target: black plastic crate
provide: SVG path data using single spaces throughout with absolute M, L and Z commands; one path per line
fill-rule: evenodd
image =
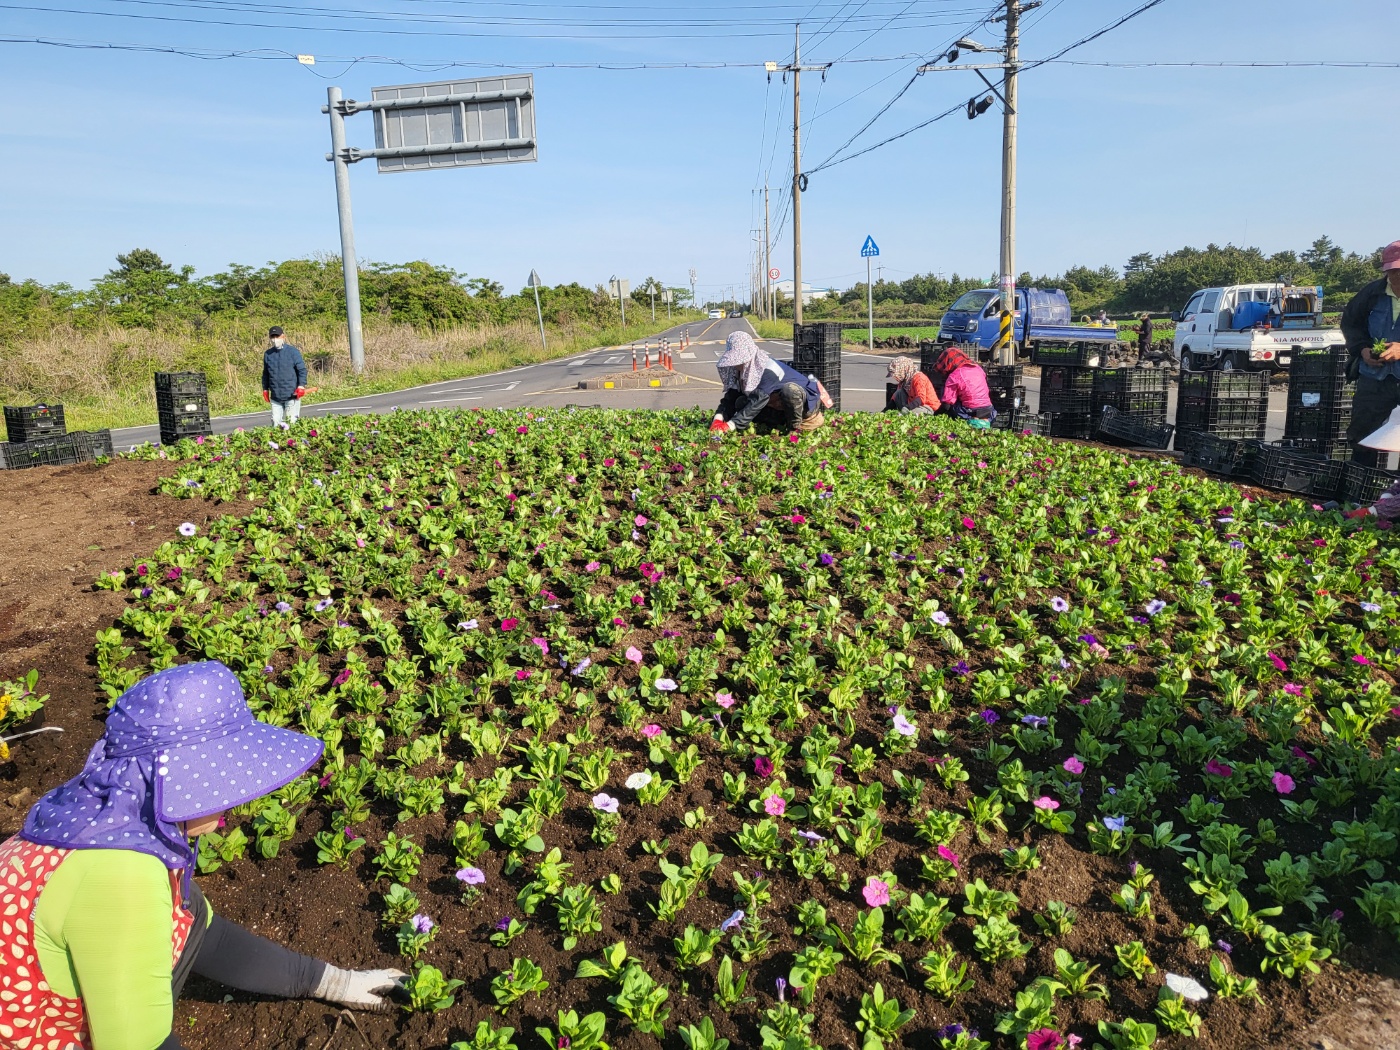
M 1098 434 L 1114 442 L 1134 447 L 1166 450 L 1171 443 L 1174 427 L 1168 424 L 1141 420 L 1120 413 L 1112 406 L 1104 406 L 1098 420 Z
M 1293 378 L 1298 377 L 1308 378 L 1317 376 L 1330 377 L 1344 376 L 1350 356 L 1344 347 L 1302 350 L 1294 353 L 1289 368 L 1291 388 Z
M 1092 398 L 1086 394 L 1050 392 L 1042 390 L 1038 406 L 1040 411 L 1061 414 L 1081 416 L 1087 420 L 1092 418 L 1093 409 Z
M 207 393 L 164 394 L 157 392 L 157 410 L 159 415 L 189 415 L 209 412 L 209 401 Z
M 163 420 L 160 427 L 161 444 L 173 444 L 182 438 L 213 434 L 207 414 L 199 417 L 190 417 L 169 425 Z
M 30 467 L 72 465 L 80 461 L 73 441 L 68 435 L 38 438 L 23 443 L 10 442 L 5 445 L 3 456 L 6 469 L 25 469 Z
M 203 372 L 157 372 L 154 376 L 155 387 L 157 394 L 182 395 L 207 393 L 207 379 Z
M 1058 392 L 1091 395 L 1093 391 L 1093 370 L 1076 366 L 1059 366 L 1043 368 L 1040 385 L 1042 395 L 1048 392 Z
M 1098 343 L 1074 342 L 1065 344 L 1035 344 L 1032 348 L 1032 360 L 1034 364 L 1051 366 L 1060 365 L 1090 367 L 1102 359 L 1103 349 Z
M 114 449 L 110 428 L 98 431 L 78 432 L 68 435 L 72 440 L 75 448 L 81 461 L 89 461 L 99 456 L 112 457 Z
M 1016 410 L 1021 408 L 1027 404 L 1027 389 L 1023 386 L 1016 386 L 1009 389 L 995 388 L 989 388 L 989 394 L 992 405 L 1000 413 Z
M 1050 434 L 1051 428 L 1051 418 L 1048 414 L 1034 413 L 1024 408 L 1007 416 L 1010 421 L 1004 429 L 1044 436 Z M 992 426 L 998 426 L 998 422 L 994 422 Z
M 1400 479 L 1400 473 L 1348 462 L 1343 469 L 1343 478 L 1339 496 L 1347 502 L 1358 504 L 1373 504 L 1385 490 Z
M 40 404 L 31 406 L 4 406 L 3 411 L 6 425 L 8 440 L 13 443 L 62 435 L 66 432 L 64 409 L 61 404 L 47 405 Z
M 1104 408 L 1112 407 L 1121 415 L 1146 423 L 1165 424 L 1167 415 L 1167 393 L 1101 392 L 1096 390 L 1093 397 L 1093 410 L 1097 418 L 1102 415 Z
M 1183 464 L 1226 476 L 1248 473 L 1258 446 L 1252 449 L 1246 441 L 1219 437 L 1211 434 L 1194 433 L 1183 450 Z M 1178 434 L 1178 448 L 1183 444 L 1181 439 L 1187 435 Z
M 1041 415 L 1049 418 L 1048 433 L 1052 436 L 1066 438 L 1087 439 L 1093 434 L 1094 422 L 1088 414 L 1052 411 L 1046 413 L 1043 409 Z
M 1200 372 L 1183 371 L 1179 374 L 1178 389 L 1178 399 L 1206 401 L 1267 398 L 1269 387 L 1269 372 L 1217 371 L 1213 370 Z
M 1330 499 L 1338 493 L 1342 482 L 1344 464 L 1307 453 L 1288 449 L 1277 445 L 1264 445 L 1259 448 L 1251 473 L 1254 482 L 1262 486 L 1298 494 Z
M 1096 396 L 1127 396 L 1136 394 L 1159 395 L 1165 396 L 1168 389 L 1168 374 L 1163 370 L 1139 368 L 1106 368 L 1095 370 L 1093 374 L 1093 388 Z
M 919 343 L 919 353 L 920 371 L 931 379 L 936 375 L 935 367 L 947 348 L 942 344 L 933 341 L 925 340 Z
M 985 369 L 989 388 L 993 390 L 1010 390 L 1023 386 L 1024 376 L 1024 366 L 1017 364 L 1012 365 L 989 366 Z
M 1178 400 L 1176 422 L 1178 429 L 1197 429 L 1219 434 L 1226 429 L 1263 427 L 1267 419 L 1267 400 L 1236 400 L 1196 401 Z

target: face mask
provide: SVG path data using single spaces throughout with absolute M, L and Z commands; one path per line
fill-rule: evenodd
M 285 337 L 273 337 L 272 342 L 274 348 L 281 348 L 285 343 Z

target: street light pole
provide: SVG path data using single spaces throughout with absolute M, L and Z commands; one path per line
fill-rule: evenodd
M 769 187 L 765 184 L 764 196 L 765 206 L 763 267 L 764 293 L 764 305 L 765 315 L 768 320 L 773 320 L 771 266 L 771 251 L 769 207 Z

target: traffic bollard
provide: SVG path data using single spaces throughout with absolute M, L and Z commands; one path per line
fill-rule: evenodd
M 632 344 L 631 348 L 632 358 L 632 370 L 637 372 L 637 349 L 635 344 Z

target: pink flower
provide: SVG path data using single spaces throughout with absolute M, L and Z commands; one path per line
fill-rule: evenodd
M 1299 696 L 1303 695 L 1303 690 L 1302 686 L 1296 683 L 1289 682 L 1283 685 L 1283 690 L 1290 695 Z
M 1289 669 L 1286 662 L 1270 650 L 1267 654 L 1268 658 L 1279 672 L 1285 672 Z
M 1074 775 L 1079 775 L 1083 773 L 1085 768 L 1083 762 L 1076 756 L 1071 756 L 1064 761 L 1063 768 L 1068 772 Z
M 1352 656 L 1351 661 L 1360 665 L 1371 665 L 1373 661 L 1362 655 L 1359 654 Z
M 795 525 L 805 524 L 807 519 L 806 520 L 805 516 L 799 513 L 794 513 L 789 517 L 790 522 Z
M 970 517 L 963 517 L 962 522 L 963 526 L 968 529 L 975 529 L 975 521 Z
M 770 758 L 763 756 L 758 756 L 754 758 L 753 763 L 755 774 L 761 777 L 767 777 L 771 775 L 773 771 L 773 764 Z
M 661 727 L 657 724 L 648 724 L 642 728 L 641 732 L 644 737 L 650 740 L 658 736 L 662 733 Z
M 1062 1046 L 1062 1038 L 1059 1032 L 1050 1028 L 1042 1028 L 1026 1034 L 1026 1050 L 1059 1050 Z
M 515 680 L 522 681 L 528 680 L 531 676 L 531 671 L 528 669 L 520 669 L 515 672 Z
M 1293 778 L 1281 772 L 1275 772 L 1272 776 L 1272 782 L 1276 790 L 1280 794 L 1290 794 L 1295 788 L 1295 783 Z
M 518 618 L 510 617 L 501 620 L 499 627 L 501 631 L 506 632 L 513 631 L 518 626 L 519 622 Z
M 780 816 L 785 813 L 786 805 L 785 799 L 780 795 L 770 795 L 765 801 L 764 808 L 766 813 L 771 816 Z
M 1052 811 L 1057 810 L 1060 806 L 1059 802 L 1047 796 L 1041 796 L 1033 801 L 1033 806 L 1044 811 Z
M 1295 745 L 1291 748 L 1291 753 L 1296 757 L 1305 761 L 1309 766 L 1316 765 L 1317 761 L 1299 746 Z
M 585 566 L 585 571 L 591 573 L 598 572 L 602 565 L 597 561 L 590 561 Z
M 539 648 L 543 655 L 548 655 L 550 648 L 546 639 L 539 637 L 531 638 L 531 643 Z
M 958 869 L 960 859 L 958 854 L 945 845 L 940 845 L 937 850 L 937 854 L 939 857 L 953 866 L 955 870 Z
M 888 884 L 872 875 L 867 880 L 862 890 L 862 894 L 868 906 L 873 908 L 882 906 L 889 903 L 890 898 Z
M 615 466 L 616 462 L 615 458 L 609 457 L 602 460 L 604 467 L 610 467 Z
M 516 428 L 518 434 L 528 434 L 528 427 L 524 425 L 521 425 Z
M 717 692 L 715 695 L 715 702 L 722 708 L 727 710 L 733 706 L 735 702 L 734 698 L 730 693 L 724 692 Z
M 648 524 L 648 518 L 643 515 L 639 514 L 634 517 L 634 525 L 639 528 L 643 527 Z
M 1207 773 L 1227 778 L 1232 775 L 1232 768 L 1227 764 L 1223 763 L 1216 759 L 1212 758 L 1206 763 L 1205 770 Z
M 351 672 L 349 668 L 345 668 L 336 675 L 332 682 L 332 686 L 339 686 L 348 682 L 351 676 Z
M 640 650 L 633 646 L 629 646 L 625 653 L 625 658 L 632 663 L 640 665 L 643 659 L 643 655 Z

